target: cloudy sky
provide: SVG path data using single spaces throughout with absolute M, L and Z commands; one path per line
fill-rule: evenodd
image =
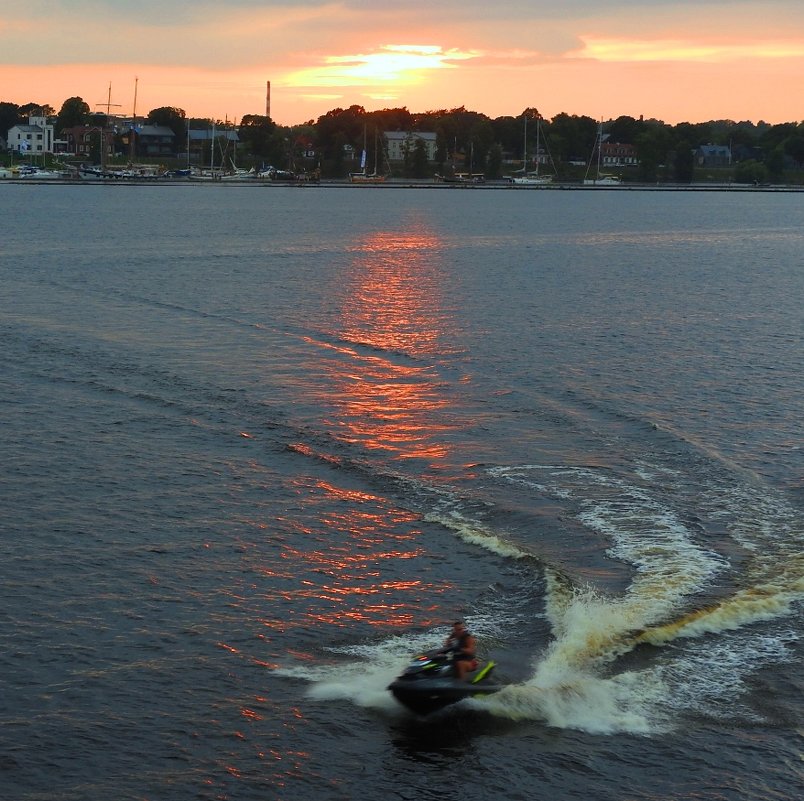
M 548 118 L 562 111 L 608 118 L 623 114 L 659 118 L 671 123 L 722 118 L 775 122 L 804 120 L 804 0 L 300 0 L 0 0 L 0 101 L 48 103 L 58 109 L 66 98 L 78 95 L 98 110 L 107 104 L 110 83 L 112 110 L 131 114 L 137 78 L 137 113 L 166 105 L 181 107 L 191 116 L 238 120 L 245 114 L 265 114 L 266 81 L 271 80 L 271 117 L 285 125 L 311 120 L 333 108 L 359 104 L 370 110 L 403 105 L 415 112 L 463 106 L 490 116 L 517 115 L 526 107 L 536 107 Z

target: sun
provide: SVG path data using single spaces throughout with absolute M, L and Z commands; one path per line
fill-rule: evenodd
M 290 87 L 307 88 L 323 87 L 368 88 L 391 84 L 411 85 L 423 82 L 428 73 L 435 70 L 454 69 L 459 62 L 475 58 L 478 54 L 471 51 L 445 50 L 438 45 L 388 44 L 367 53 L 326 56 L 319 65 L 294 72 L 285 77 L 283 84 Z

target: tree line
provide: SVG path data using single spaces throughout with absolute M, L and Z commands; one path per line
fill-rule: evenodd
M 594 149 L 600 122 L 588 116 L 562 112 L 547 120 L 531 107 L 516 116 L 491 117 L 462 107 L 411 113 L 406 107 L 369 111 L 357 104 L 345 108 L 335 108 L 313 120 L 294 126 L 280 126 L 267 116 L 245 115 L 237 128 L 239 138 L 238 157 L 243 163 L 270 164 L 282 169 L 299 170 L 317 168 L 324 177 L 341 177 L 353 168 L 365 141 L 373 160 L 374 131 L 435 132 L 437 141 L 434 163 L 422 157 L 422 146 L 413 147 L 401 170 L 413 177 L 425 177 L 433 172 L 469 171 L 495 178 L 512 169 L 510 165 L 528 154 L 528 169 L 535 165 L 538 124 L 542 159 L 548 158 L 560 177 L 572 171 L 572 165 L 589 161 Z M 633 145 L 640 164 L 632 169 L 634 180 L 690 180 L 694 168 L 693 153 L 698 146 L 709 144 L 728 146 L 739 169 L 753 180 L 780 180 L 785 169 L 804 169 L 804 123 L 771 124 L 763 122 L 720 120 L 670 125 L 658 120 L 620 116 L 602 124 L 608 142 Z M 77 126 L 105 124 L 106 115 L 94 113 L 80 96 L 66 99 L 58 112 L 48 105 L 0 102 L 0 132 L 5 133 L 14 125 L 27 122 L 29 115 L 56 116 L 56 132 Z M 161 107 L 149 111 L 141 122 L 170 128 L 175 135 L 176 151 L 184 150 L 188 127 L 207 130 L 214 123 L 222 127 L 227 123 L 201 118 L 188 118 L 183 108 Z

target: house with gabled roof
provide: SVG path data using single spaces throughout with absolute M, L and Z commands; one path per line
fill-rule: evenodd
M 614 167 L 635 166 L 639 163 L 635 147 L 631 144 L 615 142 L 610 142 L 605 138 L 601 145 L 601 165 L 607 167 Z
M 80 125 L 61 130 L 61 134 L 64 139 L 64 147 L 62 152 L 88 160 L 93 152 L 100 153 L 100 142 L 104 141 L 104 159 L 112 156 L 114 149 L 114 132 L 110 129 L 95 125 Z
M 9 129 L 7 136 L 7 148 L 25 155 L 39 155 L 53 152 L 54 142 L 54 125 L 50 124 L 47 117 L 41 116 L 30 116 L 28 124 L 18 124 Z
M 432 132 L 410 131 L 384 132 L 388 161 L 393 162 L 405 161 L 406 154 L 412 154 L 416 146 L 416 141 L 423 141 L 428 161 L 434 161 L 437 147 L 437 134 Z
M 699 146 L 695 152 L 695 161 L 696 165 L 706 167 L 712 167 L 729 166 L 732 162 L 732 157 L 731 150 L 728 146 L 722 145 L 713 145 L 709 144 Z
M 146 124 L 135 128 L 136 133 L 137 155 L 150 157 L 173 156 L 176 152 L 176 136 L 172 129 L 166 126 L 152 125 Z

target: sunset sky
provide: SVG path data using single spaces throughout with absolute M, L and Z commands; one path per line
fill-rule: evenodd
M 265 81 L 271 80 L 271 117 L 286 126 L 315 118 L 333 108 L 359 104 L 370 110 L 403 105 L 415 112 L 461 106 L 493 116 L 517 115 L 532 106 L 549 118 L 560 112 L 608 118 L 623 115 L 655 117 L 670 123 L 721 119 L 781 122 L 804 120 L 804 0 L 785 0 L 426 0 L 61 0 L 0 0 L 0 101 L 49 103 L 58 110 L 66 98 L 79 95 L 96 111 L 105 106 L 111 82 L 113 111 L 132 113 L 136 77 L 138 114 L 166 104 L 184 109 L 188 116 L 238 120 L 245 114 L 265 114 Z

